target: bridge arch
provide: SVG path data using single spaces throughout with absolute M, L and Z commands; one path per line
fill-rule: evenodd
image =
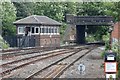
M 84 44 L 85 42 L 85 27 L 88 26 L 88 27 L 91 26 L 108 26 L 112 27 L 114 23 L 113 18 L 114 17 L 108 16 L 79 16 L 68 14 L 66 16 L 66 20 L 67 24 L 71 25 L 75 25 L 76 27 L 76 43 L 79 44 Z

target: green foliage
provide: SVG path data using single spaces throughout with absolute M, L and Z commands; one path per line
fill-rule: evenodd
M 93 16 L 93 15 L 96 16 L 96 15 L 104 15 L 104 9 L 103 9 L 103 5 L 104 3 L 103 2 L 84 2 L 83 4 L 80 3 L 80 6 L 78 6 L 79 12 L 77 12 L 77 15 L 86 15 L 86 16 L 89 15 L 89 16 Z M 79 5 L 79 4 L 78 5 Z
M 105 43 L 105 50 L 101 53 L 101 57 L 104 58 L 105 54 L 106 51 L 109 50 L 110 50 L 109 40 L 109 36 L 110 36 L 108 32 L 107 35 L 103 35 L 103 40 Z
M 102 38 L 103 40 L 104 41 L 106 42 L 110 40 L 109 39 L 110 34 L 107 32 L 105 36 L 104 34 Z
M 17 20 L 28 16 L 31 15 L 44 15 L 56 20 L 64 24 L 60 27 L 60 31 L 61 37 L 64 36 L 65 31 L 67 24 L 66 26 L 65 19 L 65 15 L 68 14 L 73 14 L 83 16 L 106 16 L 104 15 L 112 16 L 114 17 L 114 21 L 119 21 L 120 19 L 120 6 L 120 2 L 86 2 L 81 3 L 65 2 L 64 3 L 60 2 L 41 2 L 26 2 L 28 3 L 20 2 L 13 2 L 15 3 L 7 2 L 2 2 L 4 3 L 0 3 L 0 20 L 2 20 L 3 26 L 2 25 L 3 32 L 3 36 L 14 35 L 15 35 L 16 31 L 15 26 L 13 26 L 13 22 L 17 19 Z M 86 38 L 87 41 L 92 42 L 96 41 L 101 40 L 105 41 L 105 50 L 106 50 L 110 49 L 109 42 L 109 38 L 108 27 L 104 26 L 97 27 L 93 26 L 89 26 L 87 30 L 88 36 Z M 1 44 L 5 49 L 7 46 L 9 46 L 3 43 L 4 42 L 1 38 L 0 42 L 0 46 Z M 116 45 L 117 46 L 119 46 L 115 44 L 112 46 L 115 46 L 113 50 L 117 51 Z M 103 51 L 102 56 L 104 56 L 105 51 L 104 53 Z M 0 27 L 1 29 L 1 24 Z M 120 71 L 119 72 L 120 74 Z
M 29 2 L 27 3 L 21 2 L 14 2 L 14 4 L 16 8 L 17 12 L 16 17 L 17 15 L 17 19 L 20 19 L 30 15 L 36 14 L 34 15 L 44 15 L 54 19 L 60 22 L 65 22 L 65 14 L 70 14 L 83 15 L 87 16 L 87 15 L 91 16 L 95 16 L 106 15 L 112 16 L 116 18 L 118 14 L 117 10 L 116 10 L 118 6 L 119 5 L 115 5 L 119 3 L 107 2 L 88 2 L 80 3 L 66 2 L 62 3 L 64 2 L 35 2 L 37 3 L 33 2 Z M 88 34 L 94 34 L 96 39 L 98 40 L 102 39 L 102 35 L 107 33 L 106 32 L 108 31 L 108 27 L 98 27 L 90 26 L 92 27 L 88 27 Z M 63 32 L 62 30 L 61 32 Z
M 115 3 L 114 2 L 115 8 L 116 16 L 114 16 L 116 21 L 120 21 L 120 13 L 119 15 L 120 11 L 120 1 Z
M 63 24 L 60 28 L 60 34 L 63 35 L 65 35 L 62 33 L 64 33 L 67 26 L 67 24 L 63 23 Z
M 28 3 L 22 2 L 14 2 L 13 4 L 9 2 L 5 3 L 2 3 L 2 8 L 0 6 L 1 11 L 0 13 L 3 18 L 3 35 L 14 35 L 16 30 L 12 23 L 14 21 L 15 21 L 17 15 L 17 19 L 20 19 L 26 17 L 30 15 L 44 15 L 56 20 L 64 24 L 62 26 L 60 29 L 60 32 L 63 36 L 66 27 L 65 20 L 65 15 L 68 14 L 73 14 L 83 16 L 106 16 L 104 15 L 113 16 L 117 22 L 119 14 L 117 13 L 120 13 L 120 8 L 119 6 L 120 2 L 115 3 L 113 2 L 85 2 L 81 3 L 69 2 L 37 2 L 26 2 Z M 104 40 L 105 37 L 102 36 L 108 35 L 108 27 L 104 26 L 97 26 L 99 27 L 93 26 L 88 26 L 87 32 L 90 36 L 87 37 L 87 40 L 91 42 L 97 40 Z M 16 12 L 17 10 L 17 14 Z
M 13 2 L 13 3 L 15 7 L 17 12 L 16 17 L 17 15 L 17 20 L 23 18 L 27 17 L 27 16 L 35 14 L 34 13 L 35 3 L 31 2 L 26 2 L 28 3 L 22 2 Z
M 2 20 L 3 14 L 2 3 L 0 3 L 0 36 L 2 33 Z
M 114 42 L 112 45 L 112 50 L 117 53 L 117 57 L 118 67 L 118 75 L 116 76 L 120 77 L 120 58 L 119 47 L 119 43 L 118 42 Z
M 108 40 L 106 43 L 105 41 L 105 51 L 110 50 L 110 44 Z
M 116 6 L 114 2 L 104 2 L 106 3 L 102 2 L 86 2 L 82 3 L 77 3 L 77 15 L 86 16 L 104 16 L 108 15 L 109 16 L 113 16 L 116 22 L 117 19 L 115 18 L 118 18 L 118 13 L 116 9 Z M 109 29 L 108 28 L 110 27 L 102 26 L 98 27 L 100 26 L 96 27 L 97 26 L 88 26 L 87 29 L 87 33 L 90 34 L 94 35 L 95 40 L 102 40 L 102 36 L 107 34 L 107 33 Z
M 101 56 L 103 59 L 105 55 L 105 51 L 104 50 L 101 54 Z
M 95 39 L 93 35 L 89 35 L 86 37 L 86 41 L 89 42 L 95 42 Z
M 101 41 L 100 40 L 102 41 L 103 39 L 103 35 L 107 35 L 108 27 L 104 26 L 100 26 L 99 28 L 98 26 L 96 30 L 95 28 L 96 32 L 95 30 L 94 35 L 97 41 Z
M 112 50 L 115 52 L 119 53 L 118 50 L 118 46 L 119 46 L 118 42 L 114 42 L 112 45 Z
M 118 65 L 118 72 L 117 77 L 120 78 L 120 55 L 117 55 L 117 59 Z
M 2 20 L 2 24 L 3 36 L 10 35 L 15 35 L 15 30 L 16 32 L 15 26 L 13 24 L 14 20 L 15 22 L 16 17 L 16 13 L 15 8 L 13 4 L 9 2 L 3 2 L 2 5 L 3 13 Z
M 52 2 L 48 3 L 44 2 L 37 2 L 35 5 L 35 9 L 34 14 L 40 15 L 44 15 L 49 17 L 58 21 L 63 21 L 64 18 L 63 13 L 63 8 L 62 3 L 61 5 L 58 1 L 58 3 Z
M 88 34 L 86 38 L 86 41 L 90 42 L 101 41 L 105 42 L 107 46 L 109 43 L 109 33 L 106 32 L 103 36 L 103 34 L 98 31 L 100 30 L 97 30 L 96 33 L 92 34 Z
M 0 35 L 0 48 L 5 49 L 9 47 L 9 45 L 6 41 L 5 42 L 1 36 Z

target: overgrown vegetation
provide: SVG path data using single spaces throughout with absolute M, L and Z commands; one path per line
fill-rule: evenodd
M 117 53 L 117 57 L 118 67 L 118 73 L 117 77 L 119 77 L 120 79 L 120 57 L 119 46 L 120 46 L 118 42 L 114 42 L 113 44 L 112 42 L 112 51 L 116 52 Z M 108 32 L 107 35 L 103 35 L 103 40 L 105 43 L 105 50 L 101 53 L 101 57 L 104 58 L 105 54 L 109 49 L 110 51 L 110 43 L 109 45 L 110 34 Z
M 6 41 L 5 42 L 1 36 L 0 37 L 0 48 L 5 49 L 6 49 L 10 46 L 9 45 Z
M 87 35 L 86 40 L 88 42 L 95 42 L 96 41 L 93 35 Z
M 49 2 L 51 3 L 45 2 L 33 2 L 26 2 L 28 3 L 22 2 L 11 2 L 11 0 L 7 0 L 10 2 L 0 2 L 0 19 L 2 19 L 2 26 L 0 24 L 0 27 L 2 27 L 3 33 L 2 36 L 11 36 L 15 35 L 16 32 L 15 27 L 13 24 L 14 21 L 31 15 L 44 15 L 56 20 L 64 24 L 62 26 L 60 29 L 60 33 L 62 38 L 64 35 L 65 30 L 67 25 L 65 23 L 65 15 L 68 14 L 73 14 L 81 16 L 113 16 L 115 22 L 120 20 L 119 16 L 120 12 L 120 2 L 85 2 L 81 3 L 63 2 L 65 3 L 59 2 Z M 109 49 L 110 48 L 109 43 L 109 38 L 108 27 L 103 26 L 99 27 L 90 26 L 87 30 L 88 36 L 87 35 L 86 40 L 90 42 L 99 41 L 105 41 L 105 51 Z M 5 42 L 1 37 L 0 42 L 0 46 L 4 47 L 2 48 L 7 48 L 9 45 L 7 43 L 3 43 Z M 117 49 L 119 45 L 117 43 L 113 45 L 113 49 L 114 51 L 118 51 L 118 49 Z M 120 62 L 120 58 L 118 55 L 118 62 Z M 102 56 L 104 56 L 104 51 L 103 54 Z M 120 70 L 119 73 L 120 75 Z
M 120 78 L 120 54 L 118 57 L 117 55 L 118 65 L 118 78 Z
M 112 50 L 117 53 L 117 57 L 118 67 L 118 76 L 120 79 L 120 51 L 119 53 L 120 49 L 120 46 L 118 42 L 117 42 L 113 44 Z
M 113 51 L 117 53 L 117 57 L 118 67 L 118 76 L 120 79 L 120 51 L 119 53 L 120 49 L 120 46 L 118 42 L 114 42 L 116 43 L 113 43 L 112 48 Z
M 16 32 L 15 27 L 13 24 L 14 21 L 19 19 L 24 18 L 31 15 L 44 15 L 56 20 L 62 23 L 64 23 L 63 24 L 60 30 L 60 33 L 63 37 L 64 35 L 64 33 L 67 26 L 65 23 L 65 15 L 68 14 L 73 14 L 81 16 L 112 16 L 114 17 L 114 21 L 119 21 L 120 6 L 119 8 L 119 6 L 120 2 L 87 2 L 80 3 L 66 2 L 34 2 L 27 2 L 28 3 L 22 2 L 11 2 L 11 0 L 8 1 L 10 2 L 4 2 L 0 3 L 0 17 L 2 20 L 3 25 L 2 26 L 3 34 L 1 35 L 6 36 L 11 36 L 15 35 Z M 90 42 L 102 40 L 104 41 L 103 35 L 107 35 L 108 29 L 108 27 L 104 26 L 97 27 L 93 26 L 87 27 L 88 29 L 86 30 L 88 34 L 87 41 L 91 41 Z
M 112 44 L 112 51 L 117 53 L 117 57 L 118 67 L 118 73 L 117 77 L 120 78 L 120 54 L 118 48 L 119 50 L 118 46 L 119 48 L 118 42 L 116 42 Z M 104 58 L 106 51 L 110 50 L 109 39 L 107 42 L 106 40 L 105 46 L 105 50 L 101 53 L 101 57 Z
M 118 4 L 120 3 L 120 2 L 116 3 L 112 2 L 88 2 L 81 3 L 65 2 L 34 2 L 27 2 L 28 3 L 22 2 L 12 2 L 9 0 L 9 2 L 6 2 L 0 3 L 0 7 L 1 11 L 0 13 L 0 17 L 2 17 L 3 29 L 3 36 L 11 35 L 15 35 L 15 28 L 12 23 L 17 19 L 17 20 L 31 15 L 44 15 L 56 20 L 62 23 L 66 22 L 65 21 L 65 15 L 68 14 L 73 14 L 83 16 L 99 16 L 103 15 L 103 16 L 107 15 L 109 16 L 113 16 L 115 21 L 119 20 L 118 19 L 118 14 L 120 11 Z M 90 26 L 92 27 L 88 27 L 88 33 L 93 35 L 94 33 L 95 35 L 97 40 L 101 39 L 102 36 L 100 36 L 106 33 L 107 27 L 98 27 Z M 62 28 L 66 28 L 63 23 L 63 27 Z M 61 34 L 63 34 L 63 31 L 61 31 Z M 64 29 L 60 29 L 62 30 Z
M 13 26 L 13 22 L 16 20 L 16 9 L 14 5 L 12 4 L 14 3 L 6 2 L 2 2 L 4 3 L 0 4 L 2 8 L 1 14 L 0 14 L 2 21 L 2 36 L 10 36 L 15 35 L 16 31 L 16 29 L 14 25 Z

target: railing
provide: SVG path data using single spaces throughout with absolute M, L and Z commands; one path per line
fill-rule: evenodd
M 9 42 L 10 47 L 34 47 L 35 45 L 35 40 L 34 36 L 27 36 L 17 35 L 15 36 L 7 36 L 3 37 L 5 41 L 7 41 L 8 44 Z

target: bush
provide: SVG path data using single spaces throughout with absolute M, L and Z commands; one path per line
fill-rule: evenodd
M 86 37 L 86 41 L 89 42 L 95 42 L 95 40 L 94 36 L 90 35 L 89 35 Z
M 105 55 L 105 51 L 104 50 L 101 54 L 101 56 L 103 59 Z
M 10 46 L 9 45 L 6 41 L 5 42 L 1 36 L 0 37 L 0 48 L 5 49 L 6 49 Z
M 117 77 L 120 78 L 120 55 L 118 51 L 118 46 L 119 46 L 118 42 L 114 42 L 113 44 L 112 42 L 112 51 L 116 52 L 117 53 L 118 53 L 117 57 L 118 67 L 118 73 Z M 109 50 L 110 50 L 109 39 L 109 34 L 103 36 L 103 40 L 105 41 L 105 52 L 104 50 L 101 54 L 101 57 L 104 58 L 105 54 L 106 51 Z
M 120 56 L 118 54 L 117 58 L 118 66 L 118 78 L 120 78 Z
M 105 44 L 105 50 L 101 53 L 101 57 L 104 58 L 105 54 L 105 53 L 107 50 L 111 50 L 110 49 L 109 41 L 106 41 Z

